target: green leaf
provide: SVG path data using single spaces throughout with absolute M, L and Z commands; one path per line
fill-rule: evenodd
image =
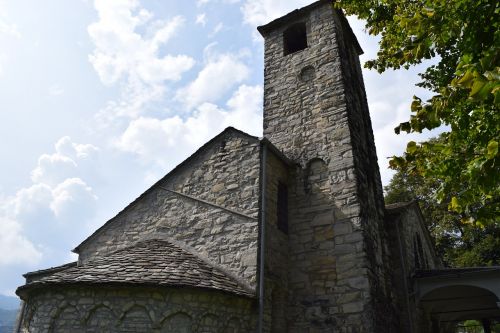
M 491 140 L 488 145 L 487 148 L 487 153 L 486 155 L 488 159 L 492 159 L 495 158 L 498 153 L 498 151 L 499 145 L 497 141 L 493 140 Z
M 416 142 L 412 141 L 410 141 L 407 145 L 406 151 L 410 154 L 414 154 L 417 150 L 417 146 Z
M 460 211 L 461 207 L 457 198 L 457 197 L 453 196 L 449 205 L 450 210 L 457 211 L 457 212 Z
M 469 87 L 469 85 L 472 81 L 474 78 L 474 76 L 471 70 L 469 70 L 458 80 L 458 84 L 463 85 L 467 87 Z
M 484 86 L 486 82 L 479 79 L 475 79 L 473 84 L 471 90 L 469 94 L 470 97 L 474 97 L 475 95 L 479 93 Z

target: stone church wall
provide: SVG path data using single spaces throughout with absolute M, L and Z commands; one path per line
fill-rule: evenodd
M 442 264 L 435 254 L 433 243 L 427 230 L 425 230 L 424 221 L 415 202 L 405 207 L 394 212 L 389 211 L 387 218 L 388 231 L 390 238 L 390 247 L 393 254 L 391 262 L 392 272 L 394 283 L 394 292 L 393 302 L 396 308 L 399 312 L 401 330 L 407 332 L 411 332 L 411 326 L 417 327 L 419 310 L 416 306 L 414 298 L 413 282 L 412 278 L 416 269 L 438 269 L 442 268 Z
M 409 273 L 412 274 L 418 269 L 437 269 L 442 268 L 441 263 L 437 257 L 434 250 L 434 245 L 425 228 L 422 218 L 419 214 L 416 207 L 410 206 L 403 211 L 394 222 L 398 223 L 399 237 L 402 244 L 404 260 L 404 266 L 408 268 Z
M 99 256 L 129 246 L 142 239 L 150 237 L 168 237 L 190 247 L 202 256 L 243 278 L 250 284 L 255 284 L 256 278 L 258 239 L 258 210 L 260 154 L 258 140 L 230 132 L 225 136 L 215 142 L 186 166 L 160 183 L 161 188 L 156 185 L 130 206 L 120 213 L 90 239 L 79 247 L 79 259 L 82 264 L 94 256 Z
M 24 312 L 24 318 L 21 333 L 56 333 L 60 332 L 83 333 L 119 332 L 124 333 L 148 332 L 159 333 L 167 332 L 184 333 L 242 333 L 255 331 L 256 318 L 251 314 L 255 312 L 255 300 L 212 291 L 176 288 L 172 289 L 129 288 L 125 289 L 100 287 L 99 289 L 87 288 L 60 288 L 32 294 Z
M 289 255 L 288 248 L 289 240 L 288 233 L 285 228 L 278 226 L 278 192 L 280 186 L 287 188 L 290 192 L 290 184 L 288 178 L 288 166 L 272 152 L 268 150 L 267 159 L 265 168 L 266 172 L 266 201 L 265 236 L 265 286 L 264 297 L 265 301 L 264 322 L 264 332 L 270 332 L 274 333 L 287 332 L 287 315 L 288 285 L 289 273 L 288 269 L 289 263 Z
M 230 131 L 225 134 L 209 147 L 205 153 L 194 156 L 194 160 L 189 162 L 189 166 L 174 173 L 171 177 L 167 177 L 162 184 L 167 187 L 203 200 L 256 217 L 259 209 L 258 205 L 259 197 L 260 143 L 258 139 Z
M 389 332 L 393 330 L 391 309 L 379 304 L 389 304 L 389 278 L 384 261 L 388 257 L 384 246 L 383 201 L 373 137 L 360 69 L 352 67 L 359 66 L 354 38 L 340 13 L 335 11 L 330 1 L 322 1 L 264 30 L 265 46 L 264 135 L 290 159 L 300 165 L 290 176 L 291 181 L 289 246 L 290 290 L 288 313 L 289 332 L 330 332 L 335 329 L 341 332 Z M 307 48 L 288 55 L 284 55 L 284 32 L 296 24 L 306 24 Z
M 354 172 L 356 179 L 358 200 L 360 207 L 360 221 L 364 236 L 364 247 L 369 263 L 367 273 L 370 285 L 370 295 L 372 311 L 373 330 L 379 332 L 399 332 L 396 320 L 395 309 L 391 304 L 392 278 L 391 280 L 390 254 L 384 219 L 384 203 L 383 194 L 372 127 L 358 53 L 353 40 L 354 36 L 345 17 L 338 15 L 333 15 L 336 22 L 340 58 L 342 65 L 342 74 L 345 87 L 345 100 L 348 111 L 349 125 L 351 138 L 353 162 L 355 167 Z

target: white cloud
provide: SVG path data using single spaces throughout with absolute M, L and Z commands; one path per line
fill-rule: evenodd
M 46 220 L 51 220 L 53 217 L 53 213 L 50 208 L 50 204 L 53 198 L 51 186 L 39 183 L 26 188 L 19 189 L 14 197 L 7 201 L 7 205 L 11 207 L 11 209 L 7 211 L 7 215 L 18 220 L 23 221 L 28 223 Z
M 253 26 L 257 26 L 262 25 L 282 16 L 295 9 L 303 7 L 310 4 L 311 0 L 246 0 L 241 9 L 244 18 L 244 22 Z
M 46 184 L 51 186 L 55 186 L 65 180 L 65 179 L 74 177 L 77 175 L 78 163 L 90 158 L 98 152 L 98 148 L 90 144 L 80 144 L 72 142 L 70 137 L 67 136 L 60 139 L 55 145 L 56 152 L 52 154 L 44 154 L 39 157 L 37 167 L 31 172 L 31 178 L 33 182 Z
M 262 87 L 241 85 L 227 103 L 227 111 L 211 103 L 204 103 L 199 106 L 193 115 L 184 120 L 177 116 L 165 119 L 141 118 L 132 121 L 117 143 L 119 149 L 136 154 L 147 163 L 156 163 L 164 167 L 171 167 L 180 161 L 206 141 L 228 126 L 233 126 L 250 133 L 261 136 L 262 128 Z
M 210 34 L 209 35 L 210 38 L 212 38 L 217 34 L 224 28 L 224 24 L 221 22 L 219 22 L 214 28 Z
M 31 174 L 31 178 L 34 182 L 38 183 L 42 183 L 52 185 L 56 184 L 63 180 L 72 175 L 76 172 L 77 166 L 76 162 L 70 158 L 56 153 L 57 154 L 44 154 L 39 157 L 37 167 L 33 170 Z
M 177 16 L 166 22 L 160 21 L 150 22 L 152 14 L 144 9 L 140 9 L 138 1 L 112 1 L 96 0 L 95 4 L 99 17 L 99 21 L 90 25 L 88 29 L 89 34 L 96 47 L 94 51 L 88 58 L 96 70 L 103 83 L 112 84 L 122 78 L 132 77 L 137 78 L 147 84 L 156 84 L 168 80 L 179 80 L 182 74 L 193 66 L 194 60 L 187 56 L 183 55 L 159 57 L 159 48 L 171 39 L 184 23 L 184 17 Z M 151 29 L 150 36 L 142 36 L 135 29 L 147 24 L 147 28 Z
M 65 136 L 58 140 L 55 147 L 57 154 L 64 155 L 74 159 L 87 159 L 91 157 L 96 154 L 99 150 L 99 148 L 91 144 L 84 144 L 74 143 L 69 136 Z
M 23 236 L 21 225 L 17 222 L 8 218 L 0 216 L 0 224 L 2 231 L 0 234 L 0 254 L 0 267 L 11 265 L 20 265 L 24 264 L 33 265 L 39 262 L 42 257 L 42 253 L 27 239 Z
M 29 186 L 19 189 L 12 197 L 0 198 L 0 221 L 2 225 L 2 233 L 0 233 L 0 251 L 6 247 L 15 249 L 11 259 L 0 259 L 0 265 L 12 265 L 18 262 L 33 265 L 44 256 L 48 255 L 53 249 L 68 246 L 68 242 L 74 242 L 73 236 L 79 234 L 73 228 L 77 227 L 81 229 L 82 225 L 92 217 L 96 209 L 97 198 L 92 189 L 79 175 L 85 174 L 82 164 L 91 163 L 97 156 L 98 148 L 90 144 L 83 144 L 75 143 L 68 137 L 62 137 L 55 145 L 55 153 L 42 155 L 39 159 L 36 167 L 31 173 L 33 183 Z M 54 235 L 64 235 L 64 239 L 54 242 Z
M 181 16 L 176 16 L 167 21 L 159 20 L 153 20 L 153 14 L 141 7 L 137 0 L 95 0 L 94 5 L 98 13 L 99 20 L 88 27 L 88 31 L 95 46 L 94 50 L 89 59 L 104 84 L 111 85 L 121 81 L 124 85 L 120 101 L 112 103 L 104 110 L 121 116 L 126 115 L 134 117 L 138 115 L 147 103 L 157 100 L 164 95 L 164 81 L 177 81 L 181 79 L 183 73 L 191 69 L 196 61 L 187 55 L 163 55 L 163 48 L 176 34 L 185 23 L 185 19 Z M 141 34 L 143 30 L 147 32 Z
M 92 216 L 95 209 L 95 204 L 98 197 L 93 192 L 91 187 L 90 187 L 82 180 L 78 178 L 71 178 L 65 180 L 54 188 L 52 192 L 53 196 L 53 199 L 50 206 L 56 217 L 65 221 L 70 221 L 71 219 L 84 220 L 84 219 Z
M 185 87 L 180 89 L 175 96 L 179 100 L 189 109 L 196 107 L 206 102 L 215 102 L 219 99 L 233 87 L 248 78 L 250 70 L 240 59 L 242 56 L 229 53 L 218 55 L 212 55 L 208 54 L 205 66 L 198 74 L 195 80 Z
M 205 26 L 207 22 L 206 13 L 201 13 L 203 14 L 200 14 L 196 16 L 196 20 L 195 23 L 197 24 L 201 24 L 199 25 Z

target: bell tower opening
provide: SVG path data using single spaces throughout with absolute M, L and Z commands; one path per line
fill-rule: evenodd
M 292 25 L 285 30 L 283 34 L 284 56 L 300 51 L 308 47 L 307 39 L 306 24 L 302 22 L 296 23 Z

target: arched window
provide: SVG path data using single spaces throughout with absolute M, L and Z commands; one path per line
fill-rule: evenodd
M 283 34 L 284 56 L 297 52 L 304 49 L 308 47 L 307 38 L 306 27 L 306 23 L 295 23 L 286 29 Z

